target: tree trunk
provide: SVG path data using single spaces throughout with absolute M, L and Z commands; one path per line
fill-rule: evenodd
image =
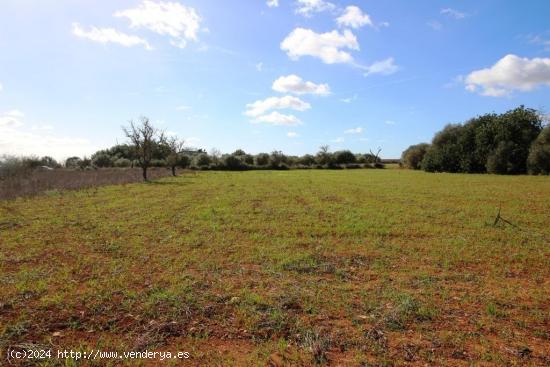
M 172 174 L 175 178 L 176 174 L 176 166 L 172 166 Z
M 144 181 L 147 181 L 147 168 L 146 166 L 142 166 L 142 172 Z

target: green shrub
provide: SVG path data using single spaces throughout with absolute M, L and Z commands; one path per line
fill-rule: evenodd
M 201 153 L 195 157 L 195 165 L 202 168 L 207 167 L 212 163 L 212 159 L 205 153 Z
M 543 174 L 547 175 L 550 174 L 550 124 L 542 130 L 537 138 L 533 143 L 530 149 L 528 160 L 528 169 L 530 173 L 535 174 Z
M 334 153 L 335 162 L 338 164 L 342 164 L 355 163 L 356 161 L 356 157 L 351 151 L 347 150 L 341 150 L 343 151 L 338 151 Z
M 114 162 L 114 166 L 117 167 L 130 167 L 132 163 L 129 159 L 123 158 L 119 158 Z
M 269 163 L 270 156 L 266 153 L 261 153 L 257 155 L 255 159 L 257 167 L 258 166 L 267 166 Z
M 416 170 L 421 168 L 421 163 L 430 145 L 426 143 L 420 143 L 422 144 L 412 145 L 403 152 L 401 158 L 401 162 L 403 166 L 407 168 Z
M 228 155 L 226 155 L 223 159 L 223 166 L 225 169 L 234 170 L 241 170 L 246 169 L 246 166 L 240 158 L 241 157 L 245 158 L 244 157 L 244 155 L 238 156 L 234 154 Z

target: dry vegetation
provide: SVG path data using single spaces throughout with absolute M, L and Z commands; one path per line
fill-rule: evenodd
M 550 366 L 550 225 L 550 180 L 546 177 L 432 174 L 394 169 L 384 170 L 205 172 L 143 184 L 118 185 L 0 202 L 0 350 L 22 343 L 80 349 L 188 350 L 193 358 L 181 365 L 364 366 Z M 493 222 L 500 205 L 502 217 L 515 225 Z
M 141 168 L 103 168 L 101 169 L 91 169 L 87 170 L 71 169 L 39 170 L 41 169 L 25 170 L 21 170 L 0 179 L 0 200 L 5 199 L 11 199 L 23 196 L 31 196 L 50 191 L 70 190 L 88 188 L 107 185 L 131 183 L 143 181 Z M 171 175 L 171 172 L 165 168 L 152 168 L 150 171 L 150 178 L 155 179 Z

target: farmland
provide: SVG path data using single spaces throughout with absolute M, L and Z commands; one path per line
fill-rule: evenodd
M 550 364 L 550 185 L 549 177 L 439 174 L 397 169 L 311 170 L 188 173 L 152 182 L 48 193 L 41 196 L 0 202 L 0 352 L 17 345 L 56 346 L 75 349 L 189 351 L 191 358 L 175 365 L 299 365 L 386 366 L 394 365 L 487 366 L 516 365 L 546 366 Z M 42 361 L 45 366 L 64 365 L 62 361 Z M 507 221 L 494 222 L 498 209 Z M 94 366 L 113 362 L 88 362 Z M 135 361 L 116 362 L 135 366 Z

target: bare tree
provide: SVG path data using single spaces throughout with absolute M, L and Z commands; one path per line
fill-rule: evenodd
M 369 149 L 369 151 L 374 160 L 374 163 L 376 163 L 380 161 L 379 155 L 382 149 L 379 146 L 377 151 L 375 155 L 372 151 L 372 150 Z
M 164 133 L 151 125 L 150 120 L 146 117 L 141 117 L 139 123 L 135 123 L 131 120 L 128 127 L 124 127 L 122 128 L 125 134 L 130 140 L 134 147 L 139 164 L 141 167 L 144 181 L 147 181 L 147 170 L 150 166 L 155 146 L 159 142 L 164 140 Z
M 179 139 L 175 136 L 170 137 L 166 138 L 162 141 L 168 148 L 170 152 L 167 158 L 167 164 L 171 167 L 172 175 L 176 177 L 176 167 L 178 166 L 181 159 L 181 155 L 184 149 L 184 139 Z

